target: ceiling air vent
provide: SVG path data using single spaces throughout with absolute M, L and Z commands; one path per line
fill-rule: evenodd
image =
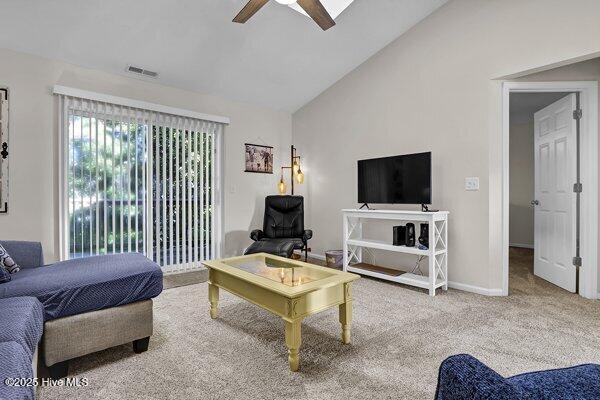
M 130 65 L 126 68 L 128 72 L 153 78 L 157 78 L 158 77 L 158 73 L 153 71 L 148 70 L 138 67 Z

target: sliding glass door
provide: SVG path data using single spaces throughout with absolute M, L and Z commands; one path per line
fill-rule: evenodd
M 217 137 L 223 128 L 220 124 L 95 102 L 77 98 L 61 97 L 61 129 L 63 136 L 62 174 L 63 180 L 62 215 L 63 258 L 76 258 L 94 255 L 130 252 L 140 252 L 154 260 L 167 271 L 183 270 L 197 268 L 202 260 L 216 258 L 218 249 L 217 176 Z
M 159 265 L 176 266 L 186 269 L 195 261 L 214 258 L 216 253 L 215 227 L 215 214 L 213 205 L 215 201 L 215 134 L 209 127 L 200 125 L 192 128 L 172 128 L 161 126 L 152 126 L 152 165 L 151 169 L 152 185 L 151 205 L 153 220 L 152 252 L 154 258 Z
M 72 114 L 69 118 L 68 189 L 69 219 L 69 258 L 77 258 L 92 255 L 145 250 L 144 223 L 146 210 L 144 206 L 145 191 L 146 143 L 147 125 L 125 123 L 83 115 Z

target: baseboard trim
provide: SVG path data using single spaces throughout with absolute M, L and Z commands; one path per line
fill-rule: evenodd
M 528 249 L 534 249 L 534 245 L 530 244 L 513 243 L 509 243 L 509 247 L 525 248 Z
M 500 288 L 495 289 L 491 289 L 470 285 L 458 282 L 449 281 L 448 284 L 449 287 L 455 289 L 469 292 L 487 296 L 502 296 L 502 289 Z
M 323 255 L 315 253 L 309 252 L 308 255 L 309 257 L 317 259 L 323 261 L 327 260 L 326 259 L 325 255 Z
M 449 281 L 447 285 L 451 288 L 464 291 L 486 296 L 502 296 L 502 288 L 495 289 L 491 289 L 470 285 L 457 282 Z M 309 258 L 319 259 L 324 261 L 326 259 L 324 255 L 308 252 Z
M 308 252 L 308 257 L 311 258 L 317 259 L 323 261 L 327 260 L 325 259 L 327 258 L 323 255 L 311 252 Z M 296 250 L 295 253 L 303 256 L 304 253 L 302 251 L 298 250 Z

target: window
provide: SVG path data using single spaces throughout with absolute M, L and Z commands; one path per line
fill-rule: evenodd
M 186 270 L 198 267 L 202 260 L 218 257 L 220 227 L 218 189 L 219 183 L 218 150 L 223 124 L 213 122 L 63 95 L 59 97 L 62 140 L 61 249 L 63 259 L 124 252 L 141 252 L 156 262 L 166 271 Z

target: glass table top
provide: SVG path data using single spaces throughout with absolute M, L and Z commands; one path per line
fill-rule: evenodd
M 287 286 L 294 287 L 332 276 L 326 272 L 316 269 L 299 266 L 295 264 L 282 261 L 266 257 L 255 257 L 247 259 L 223 261 L 225 264 L 239 269 L 283 284 Z

